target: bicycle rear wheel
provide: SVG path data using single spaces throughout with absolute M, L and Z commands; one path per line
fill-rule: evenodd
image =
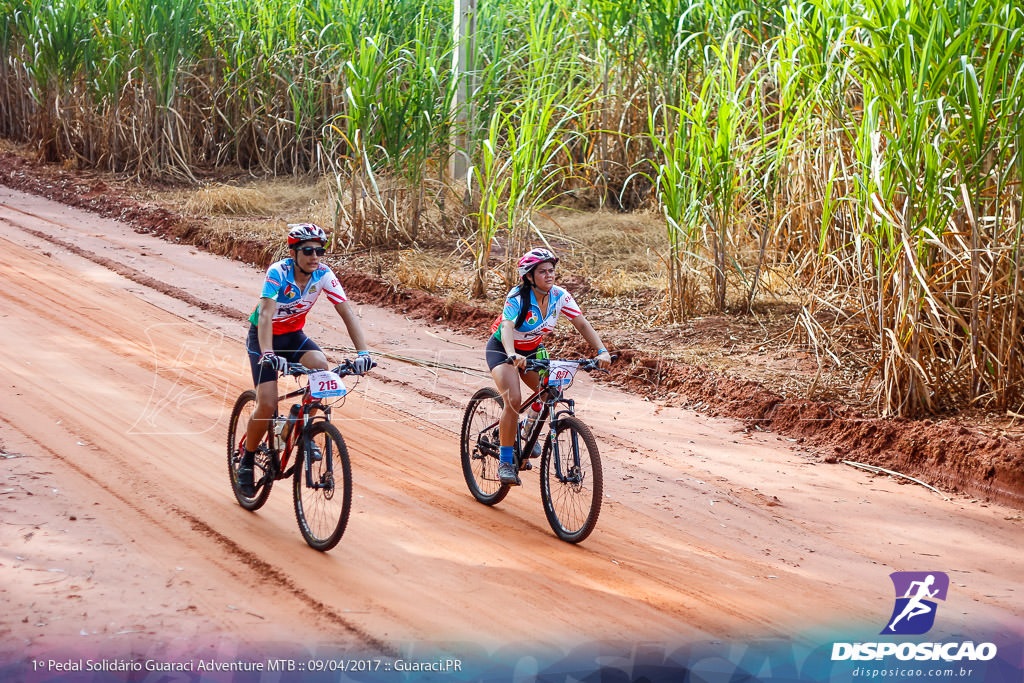
M 589 428 L 576 417 L 567 416 L 558 420 L 555 426 L 555 438 L 548 441 L 542 454 L 540 480 L 541 484 L 541 495 L 549 524 L 560 539 L 572 543 L 578 543 L 589 536 L 596 524 L 600 511 L 603 489 L 603 474 L 596 440 Z
M 254 480 L 257 489 L 254 497 L 248 498 L 241 493 L 237 474 L 237 470 L 241 460 L 240 448 L 245 437 L 247 428 L 256 405 L 256 392 L 248 389 L 239 396 L 232 410 L 229 421 L 227 439 L 227 461 L 229 477 L 236 500 L 245 509 L 255 511 L 264 505 L 270 493 L 273 481 L 271 460 L 267 448 L 267 436 L 265 435 L 257 450 L 254 467 Z
M 318 421 L 309 428 L 304 436 L 305 447 L 297 462 L 294 477 L 294 503 L 296 516 L 301 533 L 308 544 L 315 549 L 326 552 L 336 546 L 345 531 L 351 508 L 351 470 L 346 446 L 340 431 L 332 424 L 325 421 Z
M 498 422 L 503 410 L 503 401 L 495 389 L 488 387 L 481 389 L 474 394 L 465 411 L 461 434 L 461 457 L 464 476 L 470 491 L 479 502 L 489 505 L 495 505 L 504 499 L 509 490 L 509 485 L 502 485 L 498 476 L 498 467 L 500 463 L 500 446 L 498 430 Z

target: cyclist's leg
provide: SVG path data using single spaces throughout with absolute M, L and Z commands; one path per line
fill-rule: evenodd
M 293 332 L 291 345 L 294 349 L 291 356 L 296 359 L 292 361 L 290 356 L 289 359 L 292 362 L 299 362 L 307 368 L 319 370 L 326 370 L 330 368 L 325 354 L 315 342 L 301 331 Z
M 522 400 L 518 369 L 507 363 L 508 357 L 500 341 L 491 335 L 485 348 L 485 357 L 498 391 L 503 401 L 503 409 L 499 424 L 499 440 L 502 447 L 513 447 L 518 423 L 518 409 Z
M 502 397 L 504 404 L 503 410 L 499 424 L 499 433 L 500 445 L 504 447 L 512 447 L 514 443 L 518 421 L 518 408 L 522 400 L 518 369 L 511 365 L 503 364 L 492 369 L 491 373 L 499 393 Z
M 518 424 L 518 409 L 522 400 L 518 368 L 504 362 L 509 359 L 502 345 L 493 335 L 488 341 L 485 351 L 485 357 L 503 404 L 499 425 L 500 463 L 498 470 L 499 478 L 502 484 L 518 484 L 519 480 L 516 474 L 514 451 Z
M 540 388 L 542 376 L 540 372 L 531 370 L 532 371 L 520 371 L 520 376 L 523 382 L 527 384 L 531 391 L 530 393 L 536 392 Z M 545 347 L 541 345 L 527 356 L 532 359 L 548 359 L 549 356 Z M 532 451 L 532 457 L 539 457 L 542 453 L 542 445 L 539 438 L 534 444 Z
M 259 363 L 260 352 L 256 329 L 253 324 L 250 329 L 246 344 L 248 357 L 250 363 L 253 381 L 257 396 L 257 402 L 252 416 L 246 429 L 245 450 L 255 451 L 266 433 L 277 403 L 277 380 L 276 371 Z
M 255 451 L 266 434 L 277 403 L 277 380 L 264 381 L 256 387 L 257 401 L 252 417 L 247 428 L 245 448 L 250 451 Z

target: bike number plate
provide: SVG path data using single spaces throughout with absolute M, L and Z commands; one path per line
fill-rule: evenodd
M 551 361 L 549 366 L 548 383 L 549 386 L 566 386 L 571 384 L 579 366 L 577 363 L 565 361 Z
M 309 375 L 309 384 L 312 396 L 316 398 L 338 397 L 346 395 L 347 390 L 341 378 L 335 373 L 328 371 L 321 371 Z

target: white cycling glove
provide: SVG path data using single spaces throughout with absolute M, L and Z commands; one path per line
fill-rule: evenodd
M 352 364 L 352 372 L 358 375 L 361 375 L 370 370 L 374 365 L 371 357 L 368 352 L 360 352 L 357 358 L 351 362 Z

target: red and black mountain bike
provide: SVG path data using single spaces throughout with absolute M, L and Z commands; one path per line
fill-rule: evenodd
M 296 390 L 279 397 L 279 402 L 301 396 L 301 402 L 293 404 L 286 415 L 273 414 L 271 426 L 256 452 L 254 471 L 255 493 L 251 498 L 242 494 L 237 475 L 246 428 L 256 406 L 256 392 L 251 389 L 242 393 L 235 402 L 228 425 L 227 446 L 227 462 L 232 489 L 239 505 L 253 512 L 264 505 L 276 480 L 293 477 L 294 508 L 300 530 L 307 543 L 316 550 L 326 551 L 336 546 L 345 531 L 351 508 L 351 469 L 346 446 L 340 431 L 331 421 L 331 410 L 349 393 L 341 378 L 353 374 L 350 360 L 329 371 L 313 370 L 292 362 L 281 376 L 308 377 L 308 382 Z

